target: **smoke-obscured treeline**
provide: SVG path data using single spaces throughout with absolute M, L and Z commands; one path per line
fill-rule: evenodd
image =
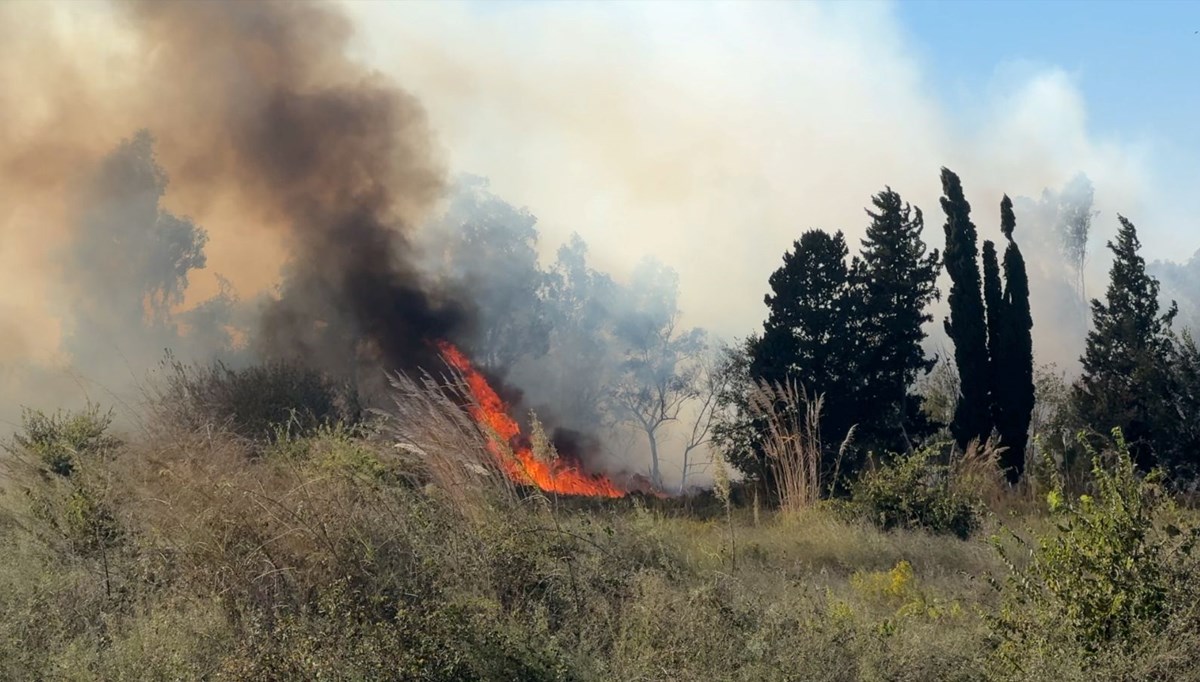
M 647 257 L 623 283 L 589 263 L 587 244 L 577 235 L 560 248 L 553 263 L 538 262 L 536 217 L 490 193 L 485 180 L 468 176 L 451 186 L 443 209 L 424 228 L 416 245 L 428 285 L 469 303 L 475 314 L 461 332 L 461 343 L 486 372 L 510 386 L 510 399 L 522 410 L 532 409 L 594 458 L 606 451 L 610 466 L 660 477 L 655 464 L 666 429 L 699 395 L 713 348 L 702 329 L 684 327 L 677 304 L 679 281 L 673 270 Z M 441 372 L 446 368 L 435 362 L 391 362 L 347 352 L 341 359 L 320 349 L 320 338 L 299 338 L 305 334 L 345 336 L 344 349 L 353 349 L 361 332 L 351 321 L 313 311 L 281 342 L 276 320 L 292 279 L 286 276 L 282 289 L 244 301 L 225 283 L 218 295 L 193 305 L 182 305 L 189 276 L 206 267 L 207 231 L 188 218 L 175 215 L 159 205 L 170 181 L 155 155 L 154 137 L 144 130 L 123 141 L 99 164 L 84 196 L 74 241 L 60 259 L 71 294 L 63 315 L 62 350 L 71 372 L 50 366 L 25 365 L 9 369 L 15 401 L 34 406 L 46 401 L 45 382 L 61 382 L 60 404 L 72 405 L 84 397 L 103 402 L 137 401 L 139 389 L 178 363 L 201 365 L 216 362 L 234 369 L 269 360 L 308 364 L 369 391 L 385 370 Z M 691 451 L 706 442 L 701 431 L 677 447 Z M 674 452 L 666 455 L 672 466 L 683 466 Z M 667 473 L 678 481 L 683 470 Z M 7 405 L 10 420 L 17 405 Z
M 572 237 L 554 253 L 533 215 L 539 208 L 517 209 L 469 177 L 451 186 L 421 101 L 349 55 L 354 28 L 335 6 L 258 3 L 243 5 L 130 3 L 113 6 L 124 42 L 113 43 L 128 68 L 104 90 L 89 74 L 93 65 L 14 34 L 5 46 L 14 59 L 63 76 L 61 93 L 46 79 L 4 76 L 15 92 L 41 93 L 40 106 L 16 107 L 3 128 L 4 225 L 18 254 L 31 243 L 28 266 L 54 285 L 23 304 L 37 314 L 0 319 L 1 418 L 15 426 L 21 405 L 68 406 L 89 399 L 131 406 L 165 360 L 237 367 L 282 360 L 318 369 L 368 395 L 382 391 L 384 370 L 439 370 L 430 343 L 444 338 L 463 344 L 497 381 L 522 413 L 532 410 L 599 465 L 629 469 L 677 484 L 708 460 L 710 432 L 731 402 L 717 400 L 750 364 L 741 340 L 708 335 L 699 328 L 720 325 L 700 306 L 682 310 L 679 301 L 698 283 L 641 254 L 637 242 L 621 246 L 632 266 L 616 277 L 595 263 L 582 237 Z M 1029 285 L 1037 375 L 1049 396 L 1053 377 L 1075 380 L 1109 257 L 1093 235 L 1117 226 L 1115 216 L 1096 214 L 1092 182 L 1083 174 L 1063 186 L 1012 201 Z M 950 306 L 944 298 L 920 310 L 923 362 L 940 359 L 932 374 L 905 375 L 905 391 L 921 390 L 925 414 L 935 423 L 951 424 L 957 401 L 928 387 L 957 385 L 948 358 L 958 351 L 939 323 Z M 1175 330 L 1196 322 L 1196 259 L 1187 264 L 1155 263 L 1150 271 L 1162 280 L 1161 301 L 1179 300 Z M 724 287 L 748 310 L 765 312 L 759 297 L 771 285 L 766 271 Z M 846 396 L 825 389 L 826 413 L 859 424 Z M 865 422 L 858 453 L 910 446 L 912 432 L 871 446 Z M 206 273 L 215 252 L 238 254 L 239 271 Z M 798 236 L 811 226 L 803 210 L 789 217 Z M 943 247 L 935 228 L 922 233 L 930 249 Z M 784 372 L 817 390 L 823 387 L 809 375 Z M 8 289 L 23 292 L 29 283 L 14 273 Z M 862 225 L 817 225 L 855 235 Z M 697 233 L 687 248 L 705 248 L 706 235 Z M 704 279 L 725 282 L 728 274 L 714 269 Z M 1033 413 L 1054 420 L 1041 400 Z M 5 18 L 34 10 L 5 8 Z M 990 214 L 979 229 L 996 231 Z M 949 291 L 944 273 L 934 284 Z
M 449 186 L 439 207 L 416 234 L 412 256 L 428 288 L 469 304 L 473 312 L 459 338 L 484 369 L 510 387 L 510 396 L 523 412 L 531 409 L 586 451 L 592 466 L 635 471 L 675 486 L 708 466 L 711 428 L 722 431 L 720 396 L 748 365 L 728 343 L 689 325 L 678 304 L 680 279 L 668 266 L 646 257 L 623 282 L 592 264 L 584 239 L 574 234 L 547 263 L 536 216 L 492 194 L 485 179 L 465 175 Z M 205 268 L 208 235 L 204 227 L 161 206 L 171 182 L 156 156 L 154 137 L 143 129 L 120 143 L 98 163 L 83 191 L 73 241 L 59 254 L 69 301 L 62 311 L 62 353 L 70 370 L 26 363 L 6 368 L 15 404 L 6 405 L 6 418 L 15 422 L 17 404 L 53 401 L 69 404 L 85 395 L 93 399 L 133 400 L 130 389 L 152 379 L 165 360 L 203 364 L 217 361 L 233 367 L 277 359 L 312 362 L 368 390 L 388 363 L 332 361 L 339 353 L 316 350 L 317 339 L 290 338 L 283 345 L 275 338 L 281 291 L 242 299 L 224 280 L 217 296 L 184 306 L 189 276 Z M 1018 197 L 1014 204 L 1028 261 L 1037 357 L 1067 358 L 1060 367 L 1040 370 L 1045 383 L 1072 379 L 1090 322 L 1089 299 L 1099 295 L 1102 282 L 1088 282 L 1085 275 L 1097 245 L 1090 238 L 1095 215 L 1091 184 L 1081 175 L 1060 190 L 1047 190 L 1037 199 Z M 1162 298 L 1180 300 L 1179 327 L 1190 324 L 1195 299 L 1189 265 L 1154 263 L 1150 270 L 1163 278 Z M 938 325 L 925 325 L 924 349 L 943 363 L 932 375 L 909 376 L 929 395 L 932 378 L 953 371 L 945 362 L 951 346 Z M 826 395 L 826 415 L 836 415 L 849 426 L 859 421 L 824 382 L 797 376 Z M 926 412 L 944 425 L 952 421 L 945 397 L 925 395 Z M 317 317 L 323 333 L 352 334 L 353 325 Z M 312 332 L 310 326 L 290 329 L 293 338 Z

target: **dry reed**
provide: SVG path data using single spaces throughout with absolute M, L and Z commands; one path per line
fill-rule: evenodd
M 820 418 L 823 402 L 823 394 L 810 398 L 803 386 L 793 380 L 778 384 L 760 383 L 750 391 L 750 405 L 754 413 L 763 423 L 763 449 L 777 484 L 780 508 L 787 512 L 798 511 L 812 506 L 820 498 L 820 479 L 821 451 Z
M 394 439 L 394 448 L 411 456 L 412 462 L 427 472 L 431 480 L 455 501 L 461 510 L 471 508 L 491 490 L 498 490 L 511 497 L 514 493 L 511 482 L 487 447 L 487 442 L 499 440 L 495 434 L 489 434 L 471 418 L 466 408 L 475 402 L 461 374 L 451 367 L 441 381 L 423 371 L 417 379 L 401 373 L 389 375 L 393 410 L 377 413 L 383 416 L 385 432 Z

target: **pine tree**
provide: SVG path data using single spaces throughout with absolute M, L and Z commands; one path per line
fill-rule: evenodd
M 810 396 L 825 394 L 820 430 L 831 446 L 831 456 L 851 427 L 862 419 L 857 406 L 860 375 L 856 360 L 856 321 L 860 306 L 847 261 L 848 251 L 843 233 L 830 234 L 816 229 L 804 233 L 784 257 L 784 263 L 768 280 L 772 292 L 764 298 L 769 311 L 762 336 L 755 338 L 749 346 L 751 381 L 773 384 L 793 380 L 803 385 Z
M 994 416 L 1001 443 L 1006 448 L 1000 463 L 1012 483 L 1018 482 L 1023 472 L 1028 435 L 1035 399 L 1032 329 L 1033 325 L 1029 297 L 1029 282 L 1023 257 L 1012 236 L 1016 223 L 1011 201 L 1006 194 L 1001 203 L 1001 229 L 1008 242 L 1003 263 L 1005 285 L 1002 305 L 1000 342 L 992 353 L 995 375 L 993 387 Z
M 1157 434 L 1157 451 L 1161 464 L 1174 476 L 1183 480 L 1197 480 L 1200 476 L 1200 346 L 1186 328 L 1175 340 L 1169 368 L 1169 391 L 1163 416 L 1164 428 L 1162 433 Z
M 989 394 L 990 372 L 985 315 L 977 256 L 977 231 L 970 219 L 970 206 L 964 197 L 959 177 L 944 167 L 941 174 L 944 195 L 940 201 L 947 218 L 944 228 L 946 239 L 944 262 L 952 283 L 948 299 L 951 314 L 945 319 L 945 331 L 955 345 L 955 360 L 961 383 L 961 394 L 951 427 L 957 445 L 964 449 L 972 439 L 987 439 L 992 429 Z
M 1158 281 L 1147 274 L 1134 225 L 1123 216 L 1118 216 L 1121 226 L 1115 242 L 1109 241 L 1108 248 L 1115 254 L 1105 301 L 1091 301 L 1093 328 L 1089 333 L 1082 362 L 1083 374 L 1073 389 L 1077 410 L 1086 423 L 1100 433 L 1106 433 L 1113 427 L 1121 427 L 1139 467 L 1146 470 L 1156 463 L 1154 438 L 1158 419 L 1162 419 L 1166 377 L 1164 371 L 1174 350 L 1170 327 L 1178 309 L 1173 302 L 1165 312 L 1160 313 Z
M 921 325 L 933 319 L 925 308 L 940 295 L 936 285 L 939 267 L 938 250 L 928 253 L 921 236 L 924 227 L 922 211 L 903 202 L 899 194 L 887 188 L 871 199 L 876 211 L 866 210 L 872 221 L 862 242 L 861 259 L 853 268 L 862 291 L 861 325 L 862 398 L 873 412 L 867 423 L 860 424 L 855 439 L 879 450 L 898 451 L 909 446 L 908 437 L 921 430 L 922 425 L 914 419 L 916 401 L 907 391 L 917 377 L 931 369 L 936 360 L 925 357 L 921 344 L 926 335 Z

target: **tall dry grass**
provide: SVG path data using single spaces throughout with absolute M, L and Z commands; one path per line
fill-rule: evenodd
M 1011 491 L 1000 466 L 1000 457 L 1006 448 L 990 437 L 982 442 L 977 438 L 970 441 L 965 451 L 952 453 L 948 471 L 951 487 L 958 492 L 972 496 L 984 503 L 990 509 L 995 510 L 1000 509 L 1002 505 L 1011 503 Z
M 820 416 L 823 404 L 823 394 L 811 398 L 804 387 L 793 380 L 779 383 L 760 382 L 750 390 L 749 403 L 752 413 L 764 426 L 762 446 L 777 485 L 780 509 L 789 512 L 796 512 L 812 506 L 819 500 L 821 488 L 820 474 L 822 455 Z
M 489 441 L 497 441 L 498 437 L 473 420 L 465 408 L 475 401 L 460 372 L 448 367 L 446 373 L 439 378 L 424 372 L 414 377 L 401 373 L 389 375 L 392 405 L 391 410 L 375 412 L 383 419 L 383 430 L 392 440 L 392 448 L 408 456 L 414 468 L 425 471 L 438 488 L 453 499 L 460 510 L 471 510 L 479 501 L 497 492 L 509 497 L 514 495 L 513 484 L 486 446 Z

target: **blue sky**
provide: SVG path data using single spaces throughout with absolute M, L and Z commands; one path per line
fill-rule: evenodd
M 1014 2 L 920 0 L 899 3 L 894 7 L 937 95 L 951 112 L 957 110 L 968 116 L 980 90 L 1009 71 L 1053 67 L 1065 69 L 1086 98 L 1091 129 L 1098 135 L 1140 139 L 1149 142 L 1164 174 L 1173 175 L 1172 170 L 1195 169 L 1200 145 L 1200 33 L 1200 3 L 1180 0 L 1132 2 L 1098 1 Z

